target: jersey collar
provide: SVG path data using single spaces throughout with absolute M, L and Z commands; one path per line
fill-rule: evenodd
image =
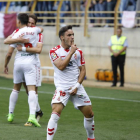
M 71 51 L 69 50 L 71 49 L 64 49 L 61 44 L 59 45 L 67 52 Z

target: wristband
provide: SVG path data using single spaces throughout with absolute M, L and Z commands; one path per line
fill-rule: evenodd
M 74 87 L 79 88 L 80 86 L 80 82 L 79 84 L 78 81 Z
M 26 47 L 22 47 L 22 51 L 26 52 Z

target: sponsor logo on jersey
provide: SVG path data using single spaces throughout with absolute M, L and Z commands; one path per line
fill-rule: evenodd
M 84 101 L 84 103 L 90 103 L 90 101 Z
M 21 54 L 21 56 L 32 56 L 34 54 L 28 54 L 25 53 Z
M 82 95 L 78 95 L 78 98 L 85 99 L 86 97 Z

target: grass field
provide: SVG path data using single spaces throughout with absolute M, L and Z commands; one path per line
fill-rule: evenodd
M 95 116 L 95 134 L 96 140 L 140 140 L 140 93 L 135 91 L 128 91 L 111 89 L 95 88 L 91 88 L 85 87 L 86 90 L 91 100 L 93 105 L 93 109 Z M 53 91 L 54 92 L 55 88 L 53 84 L 42 84 L 42 87 L 39 88 L 39 100 L 42 111 L 43 109 L 44 115 L 40 120 L 41 128 L 31 127 L 25 127 L 24 124 L 27 121 L 29 112 L 27 100 L 27 96 L 24 91 L 21 91 L 19 97 L 15 110 L 14 114 L 15 114 L 14 120 L 12 124 L 8 123 L 6 116 L 8 113 L 9 96 L 11 92 L 12 86 L 13 88 L 13 83 L 11 79 L 7 79 L 0 77 L 0 140 L 46 140 L 46 129 L 48 120 L 50 116 L 51 110 L 51 106 L 50 104 L 51 100 Z M 79 110 L 74 109 L 73 104 L 69 102 L 62 114 L 58 124 L 58 128 L 54 140 L 87 140 L 86 132 L 83 126 L 83 117 Z

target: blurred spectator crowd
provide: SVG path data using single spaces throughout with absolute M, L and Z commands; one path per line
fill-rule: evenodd
M 92 27 L 94 24 L 95 23 L 105 23 L 107 24 L 115 22 L 112 19 L 102 20 L 102 17 L 114 17 L 115 16 L 111 13 L 103 13 L 100 11 L 114 11 L 116 4 L 117 0 L 91 0 L 91 3 L 89 7 L 89 11 L 98 11 L 101 13 L 89 13 L 89 17 L 91 17 L 90 22 Z M 65 25 L 64 18 L 62 17 L 79 17 L 79 18 L 72 18 L 72 24 L 73 22 L 75 26 L 79 26 L 81 19 L 80 17 L 83 16 L 84 14 L 84 10 L 87 4 L 88 0 L 74 1 L 68 0 L 64 0 L 61 7 L 61 11 L 66 11 L 66 12 L 60 14 L 61 19 L 60 20 L 61 25 Z M 37 2 L 36 8 L 35 11 L 56 11 L 60 2 L 60 0 L 56 0 L 52 1 L 47 1 Z M 140 11 L 140 0 L 121 0 L 120 6 L 119 9 L 121 11 Z M 12 12 L 16 12 L 18 13 L 19 11 L 22 12 L 30 11 L 34 0 L 31 1 L 33 2 L 11 2 L 8 11 Z M 50 17 L 50 18 L 47 19 L 47 23 L 53 23 L 55 22 L 55 18 L 50 19 L 52 18 L 51 17 L 56 17 L 56 13 L 46 13 L 48 12 L 44 13 L 37 14 L 38 17 Z M 0 11 L 3 12 L 5 11 L 6 6 L 6 2 L 0 2 Z M 67 11 L 81 11 L 81 12 L 69 14 Z M 99 20 L 95 20 L 94 17 L 101 17 Z M 38 22 L 43 22 L 44 20 L 40 18 Z M 123 14 L 120 14 L 120 18 L 122 15 Z

